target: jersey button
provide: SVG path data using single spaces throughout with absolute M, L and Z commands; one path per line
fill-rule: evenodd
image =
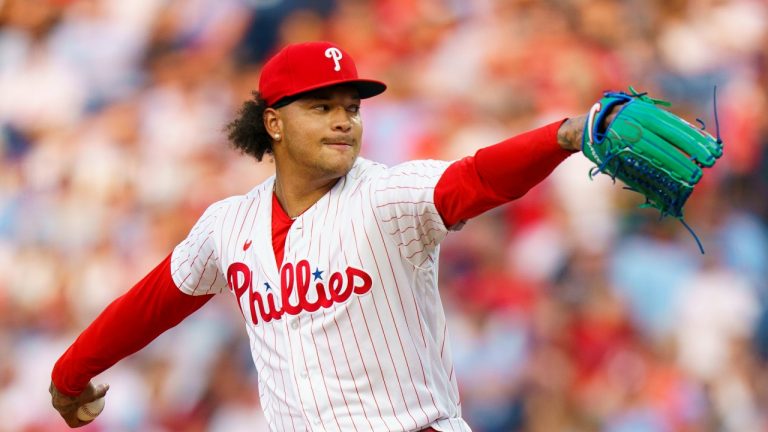
M 298 321 L 293 321 L 291 325 L 291 328 L 295 330 L 296 329 L 297 329 L 299 325 Z
M 302 372 L 301 371 L 300 376 L 302 379 L 307 379 L 308 375 L 306 372 Z

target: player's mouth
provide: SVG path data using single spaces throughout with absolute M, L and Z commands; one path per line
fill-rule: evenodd
M 341 150 L 349 149 L 354 147 L 354 141 L 350 139 L 331 139 L 329 140 L 323 140 L 323 145 L 333 148 Z

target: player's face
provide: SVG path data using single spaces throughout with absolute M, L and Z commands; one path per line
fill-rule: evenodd
M 276 162 L 284 173 L 296 170 L 320 179 L 331 179 L 343 176 L 350 170 L 360 151 L 362 132 L 362 123 L 360 115 L 360 99 L 356 89 L 349 86 L 335 86 L 314 91 L 286 106 L 278 109 L 279 127 L 283 138 L 273 145 Z

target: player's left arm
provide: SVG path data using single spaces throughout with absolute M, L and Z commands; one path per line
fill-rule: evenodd
M 453 162 L 428 160 L 410 161 L 391 168 L 372 186 L 373 207 L 378 215 L 382 232 L 396 242 L 401 255 L 416 266 L 422 266 L 451 229 L 455 229 L 464 221 L 492 208 L 520 197 L 550 174 L 555 167 L 573 153 L 580 150 L 580 140 L 585 117 L 565 119 L 514 137 L 492 146 L 481 149 L 475 155 Z
M 533 187 L 549 176 L 554 169 L 570 155 L 580 151 L 585 115 L 558 121 L 513 137 L 491 146 L 478 150 L 474 156 L 466 157 L 455 162 L 448 167 L 435 186 L 434 195 L 435 206 L 446 226 L 453 228 L 461 225 L 461 223 L 488 210 L 521 197 Z

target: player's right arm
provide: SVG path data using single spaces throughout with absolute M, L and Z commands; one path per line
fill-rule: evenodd
M 126 293 L 112 302 L 79 336 L 54 365 L 50 390 L 53 406 L 62 416 L 70 427 L 79 427 L 89 423 L 77 419 L 76 412 L 80 406 L 102 396 L 107 391 L 104 386 L 94 387 L 91 383 L 91 379 L 124 358 L 140 350 L 161 334 L 176 325 L 201 307 L 212 298 L 213 294 L 226 288 L 226 282 L 219 269 L 215 243 L 212 236 L 221 205 L 214 205 L 205 212 L 188 236 L 175 250 Z

